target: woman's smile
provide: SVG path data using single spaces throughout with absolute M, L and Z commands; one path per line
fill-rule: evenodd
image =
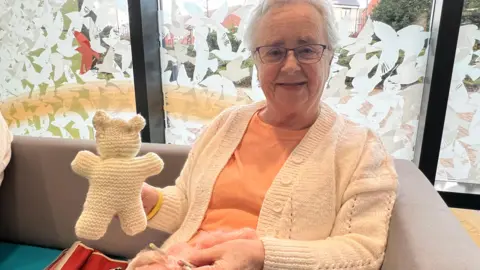
M 307 86 L 307 82 L 303 81 L 304 82 L 293 82 L 277 83 L 276 86 L 286 90 L 291 90 L 295 91 L 296 90 L 300 90 L 304 87 Z

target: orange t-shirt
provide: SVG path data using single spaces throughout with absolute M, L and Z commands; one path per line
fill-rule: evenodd
M 265 123 L 260 118 L 257 111 L 252 118 L 242 140 L 222 171 L 217 178 L 209 205 L 199 230 L 209 232 L 217 230 L 227 231 L 248 228 L 256 229 L 258 219 L 264 198 L 275 177 L 291 153 L 303 138 L 308 130 L 290 130 L 278 128 Z

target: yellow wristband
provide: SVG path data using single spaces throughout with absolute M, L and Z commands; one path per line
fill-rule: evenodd
M 154 207 L 147 216 L 147 220 L 149 220 L 151 219 L 157 214 L 161 207 L 163 203 L 164 197 L 163 198 L 163 194 L 159 189 L 158 191 L 158 197 L 159 195 L 156 205 Z

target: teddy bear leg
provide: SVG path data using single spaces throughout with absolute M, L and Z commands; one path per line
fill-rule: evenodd
M 85 209 L 80 216 L 76 224 L 75 230 L 77 237 L 84 239 L 93 240 L 97 240 L 101 238 L 105 234 L 112 219 L 114 214 L 113 212 L 105 211 L 94 211 Z
M 119 217 L 122 229 L 126 234 L 132 236 L 144 231 L 147 227 L 147 221 L 145 213 L 143 207 L 139 205 L 137 207 L 131 206 L 119 213 Z

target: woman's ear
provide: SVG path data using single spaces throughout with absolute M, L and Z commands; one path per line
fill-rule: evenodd
M 140 115 L 136 115 L 136 116 L 129 120 L 128 124 L 129 122 L 130 129 L 136 133 L 140 132 L 144 127 L 145 127 L 146 123 L 145 119 Z
M 106 112 L 99 110 L 101 111 L 97 111 L 94 116 L 92 121 L 94 126 L 95 130 L 99 131 L 103 131 L 110 120 L 110 118 Z

